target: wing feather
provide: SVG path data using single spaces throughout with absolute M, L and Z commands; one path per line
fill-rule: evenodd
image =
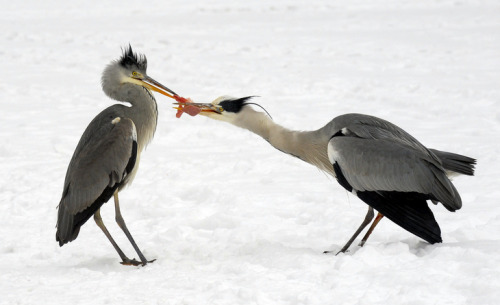
M 379 139 L 344 136 L 331 138 L 328 146 L 330 161 L 339 165 L 348 183 L 357 191 L 382 191 L 415 192 L 429 195 L 439 201 L 450 210 L 455 210 L 461 207 L 461 201 L 458 193 L 447 177 L 441 166 L 431 157 L 426 152 L 408 145 L 401 141 L 396 141 L 385 138 Z
M 81 150 L 79 155 L 74 160 L 69 169 L 68 178 L 71 185 L 65 198 L 63 198 L 63 202 L 68 206 L 68 210 L 72 213 L 80 212 L 90 206 L 100 195 L 106 187 L 111 186 L 121 181 L 126 167 L 132 154 L 133 136 L 135 127 L 131 120 L 126 119 L 116 123 L 112 123 L 105 125 L 94 134 L 95 141 L 89 141 L 89 144 Z
M 135 125 L 130 119 L 116 118 L 105 124 L 99 124 L 93 129 L 91 125 L 87 129 L 93 132 L 84 143 L 82 147 L 78 147 L 68 168 L 63 195 L 59 204 L 58 220 L 56 238 L 63 244 L 76 238 L 80 226 L 87 221 L 98 208 L 111 197 L 115 189 L 126 180 L 129 168 L 131 163 L 133 168 L 137 154 L 137 139 Z M 96 203 L 99 207 L 94 206 Z M 84 211 L 92 211 L 87 213 Z

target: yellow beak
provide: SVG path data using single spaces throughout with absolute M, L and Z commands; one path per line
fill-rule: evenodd
M 179 96 L 176 93 L 171 90 L 155 80 L 148 76 L 143 77 L 145 78 L 139 79 L 138 79 L 142 84 L 145 87 L 149 89 L 169 97 L 175 99 L 175 96 Z

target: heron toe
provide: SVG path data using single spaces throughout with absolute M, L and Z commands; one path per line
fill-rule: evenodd
M 139 261 L 138 262 L 135 258 L 133 259 L 129 259 L 127 258 L 120 262 L 120 264 L 130 266 L 140 266 L 140 265 L 144 266 L 155 261 L 157 260 L 155 259 L 148 261 L 147 260 L 143 262 Z

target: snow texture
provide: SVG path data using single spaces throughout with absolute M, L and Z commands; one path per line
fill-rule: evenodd
M 262 1 L 81 1 L 2 1 L 0 53 L 4 73 L 0 82 L 0 304 L 458 304 L 497 304 L 500 297 L 500 164 L 500 4 L 499 0 Z M 221 95 L 241 96 L 258 95 L 255 101 L 264 106 L 278 123 L 299 130 L 318 129 L 340 113 L 357 112 L 378 116 L 399 125 L 429 147 L 464 154 L 478 159 L 476 177 L 457 177 L 454 182 L 463 199 L 463 209 L 451 214 L 440 205 L 431 207 L 441 227 L 444 243 L 431 246 L 384 218 L 363 249 L 354 244 L 349 252 L 338 256 L 322 254 L 324 250 L 339 250 L 365 217 L 366 205 L 316 168 L 280 152 L 251 132 L 202 117 L 176 117 L 170 99 L 157 95 L 160 117 L 155 139 L 142 155 L 140 169 L 133 185 L 120 194 L 123 216 L 146 258 L 158 260 L 145 267 L 120 266 L 118 256 L 92 219 L 83 227 L 77 240 L 60 248 L 55 240 L 56 211 L 68 162 L 85 127 L 98 112 L 114 103 L 101 91 L 100 76 L 106 64 L 119 57 L 127 44 L 148 57 L 148 74 L 181 95 L 205 103 Z M 138 257 L 115 222 L 112 202 L 102 207 L 103 220 L 128 257 Z

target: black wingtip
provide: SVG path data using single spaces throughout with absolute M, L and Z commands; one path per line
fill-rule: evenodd
M 440 227 L 435 219 L 433 214 L 425 200 L 431 199 L 426 195 L 413 192 L 394 192 L 380 191 L 378 192 L 358 192 L 357 195 L 359 198 L 398 225 L 413 234 L 423 239 L 431 244 L 442 242 Z

